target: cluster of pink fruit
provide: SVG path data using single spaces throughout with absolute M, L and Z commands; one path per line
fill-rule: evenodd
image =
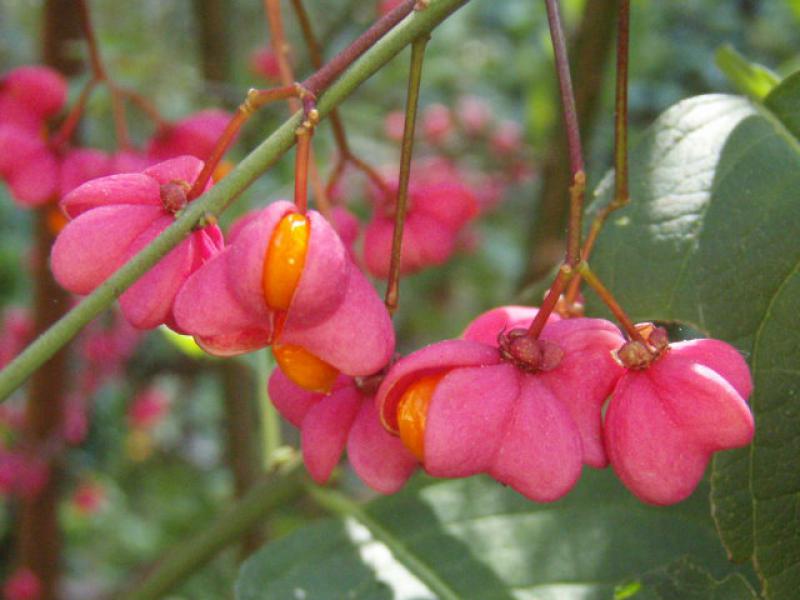
M 24 206 L 40 206 L 63 196 L 85 181 L 114 173 L 138 172 L 157 161 L 185 154 L 207 157 L 231 116 L 223 111 L 209 110 L 200 112 L 178 123 L 162 125 L 144 151 L 127 148 L 111 155 L 98 149 L 74 147 L 60 135 L 50 136 L 47 122 L 63 111 L 67 94 L 67 84 L 61 75 L 49 68 L 40 66 L 22 66 L 8 73 L 0 81 L 0 145 L 4 150 L 0 155 L 0 176 L 7 184 L 14 199 Z
M 279 366 L 268 383 L 272 400 L 288 420 L 302 429 L 303 456 L 314 479 L 326 481 L 346 446 L 352 466 L 368 485 L 386 494 L 398 490 L 418 465 L 434 476 L 458 478 L 484 472 L 536 501 L 550 501 L 565 495 L 578 480 L 583 463 L 598 468 L 611 464 L 625 485 L 644 501 L 667 505 L 685 498 L 697 486 L 712 452 L 749 443 L 754 425 L 746 400 L 751 390 L 749 370 L 735 348 L 707 339 L 670 345 L 663 330 L 642 325 L 643 341 L 627 341 L 616 327 L 605 320 L 550 316 L 539 336 L 527 331 L 537 312 L 535 308 L 505 307 L 489 311 L 470 324 L 460 339 L 431 345 L 391 364 L 396 345 L 389 313 L 332 224 L 316 211 L 303 212 L 291 203 L 280 201 L 249 215 L 232 229 L 226 241 L 214 223 L 197 230 L 120 297 L 123 314 L 138 328 L 163 324 L 195 338 L 200 346 L 216 355 L 234 355 L 270 345 Z M 70 220 L 52 248 L 52 268 L 58 282 L 78 295 L 90 292 L 169 225 L 192 198 L 187 196 L 204 165 L 198 157 L 180 156 L 133 173 L 111 175 L 86 182 L 62 197 L 61 208 Z M 404 259 L 407 272 L 450 254 L 426 245 L 451 248 L 454 235 L 475 215 L 475 200 L 457 179 L 418 182 L 421 199 L 412 188 Z M 384 276 L 389 257 L 386 243 L 393 206 L 386 196 L 365 236 L 368 270 Z

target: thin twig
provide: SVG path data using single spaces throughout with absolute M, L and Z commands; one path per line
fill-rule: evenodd
M 397 195 L 395 206 L 395 218 L 388 281 L 385 296 L 385 304 L 389 313 L 393 314 L 399 303 L 399 285 L 402 256 L 402 245 L 407 206 L 408 193 L 415 128 L 423 63 L 425 50 L 428 40 L 428 36 L 424 36 L 413 42 L 412 47 L 407 93 L 404 130 L 402 142 Z
M 572 183 L 570 191 L 570 214 L 567 237 L 566 263 L 574 267 L 580 262 L 581 226 L 585 181 L 584 166 L 580 134 L 565 38 L 559 12 L 558 0 L 546 0 L 547 15 L 554 52 L 556 68 L 565 124 L 572 177 Z
M 338 110 L 333 110 L 329 117 L 335 142 L 339 153 L 339 157 L 326 186 L 328 198 L 343 174 L 347 163 L 351 163 L 365 174 L 382 193 L 386 197 L 391 196 L 391 190 L 380 173 L 365 161 L 353 154 Z M 302 0 L 292 0 L 292 4 L 300 25 L 306 45 L 308 49 L 312 65 L 316 70 L 323 67 L 323 55 L 311 22 Z
M 639 341 L 647 347 L 647 342 L 628 315 L 601 281 L 591 270 L 587 262 L 581 262 L 578 268 L 578 272 L 583 278 L 595 291 L 601 299 L 611 311 L 614 316 L 623 327 L 632 340 Z
M 615 120 L 615 192 L 613 200 L 598 212 L 592 222 L 581 252 L 582 259 L 588 261 L 598 236 L 608 217 L 611 213 L 629 203 L 628 146 L 628 76 L 629 54 L 629 15 L 630 9 L 629 0 L 620 0 L 618 24 L 616 67 Z M 581 278 L 580 274 L 571 281 L 565 298 L 568 307 L 574 304 L 579 291 Z
M 281 84 L 285 86 L 292 85 L 296 80 L 293 70 L 289 61 L 290 46 L 285 35 L 280 4 L 280 0 L 264 0 L 265 13 L 267 17 L 271 46 L 278 60 Z M 317 207 L 323 215 L 330 220 L 331 214 L 330 204 L 325 186 L 323 184 L 314 157 L 313 147 L 309 153 L 308 173 Z M 304 105 L 301 101 L 295 98 L 288 98 L 287 102 L 291 113 L 303 108 L 307 111 L 309 107 Z M 309 97 L 313 98 L 317 95 L 312 93 Z

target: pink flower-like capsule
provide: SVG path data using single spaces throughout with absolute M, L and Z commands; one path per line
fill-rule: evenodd
M 34 337 L 34 323 L 27 308 L 19 307 L 11 307 L 3 312 L 0 322 L 0 369 L 4 367 L 16 357 Z
M 699 483 L 712 454 L 717 451 L 744 446 L 751 442 L 754 431 L 754 421 L 746 401 L 752 390 L 752 382 L 747 364 L 736 349 L 721 341 L 709 338 L 671 344 L 661 356 L 644 368 L 628 370 L 617 383 L 605 416 L 605 444 L 613 468 L 626 487 L 644 502 L 661 505 L 676 503 L 688 497 Z
M 552 501 L 564 495 L 577 482 L 583 462 L 598 467 L 606 465 L 600 428 L 601 408 L 622 370 L 611 358 L 611 351 L 624 341 L 616 327 L 606 321 L 594 319 L 549 320 L 538 341 L 529 339 L 523 328 L 535 317 L 535 309 L 504 307 L 482 315 L 466 329 L 463 339 L 435 343 L 400 360 L 389 372 L 375 397 L 382 423 L 389 431 L 398 433 L 432 476 L 457 477 L 486 473 L 535 501 Z
M 57 192 L 59 173 L 59 161 L 45 142 L 45 120 L 60 111 L 66 99 L 67 83 L 58 73 L 49 68 L 36 66 L 25 66 L 11 71 L 0 80 L 0 175 L 6 182 L 14 199 L 24 206 L 38 206 L 53 198 Z
M 409 186 L 408 208 L 405 222 L 400 271 L 405 274 L 416 272 L 426 267 L 443 264 L 454 252 L 460 231 L 477 213 L 478 201 L 471 189 L 464 184 L 463 179 L 452 165 L 444 161 L 416 164 L 412 169 L 412 179 Z M 388 276 L 394 226 L 395 197 L 396 181 L 390 185 L 391 197 L 387 198 L 377 190 L 372 190 L 375 209 L 373 218 L 366 228 L 364 240 L 364 260 L 367 270 L 376 277 L 384 278 Z
M 10 125 L 0 125 L 0 175 L 10 189 L 12 197 L 21 205 L 27 207 L 39 206 L 55 198 L 58 191 L 59 179 L 59 160 L 42 137 L 25 129 Z
M 279 82 L 281 76 L 278 58 L 270 46 L 265 46 L 257 49 L 251 53 L 249 61 L 250 70 L 255 74 L 261 76 L 269 82 Z
M 591 467 L 604 468 L 609 464 L 604 447 L 601 417 L 602 408 L 624 370 L 613 359 L 613 352 L 624 340 L 616 326 L 602 319 L 571 319 L 557 324 L 561 319 L 557 314 L 551 314 L 547 325 L 539 338 L 546 356 L 547 349 L 558 348 L 562 352 L 557 367 L 539 372 L 535 375 L 567 408 L 581 435 L 583 462 Z M 513 331 L 528 330 L 537 312 L 534 308 L 519 306 L 505 306 L 488 311 L 473 321 L 462 334 L 462 338 L 482 342 L 499 348 L 498 333 L 509 332 L 512 353 L 517 349 Z M 526 342 L 526 336 L 521 336 L 522 344 Z M 519 348 L 524 352 L 525 346 Z
M 109 154 L 98 149 L 90 148 L 75 148 L 68 151 L 63 157 L 60 172 L 60 182 L 59 193 L 62 197 L 88 181 L 114 174 L 134 173 L 143 171 L 154 163 L 140 153 L 132 151 L 124 151 L 114 154 Z
M 345 207 L 341 206 L 333 206 L 329 220 L 348 252 L 348 256 L 355 261 L 354 246 L 356 241 L 359 236 L 361 224 L 357 217 Z M 231 225 L 226 237 L 229 244 L 234 243 L 236 238 L 241 230 L 252 222 L 260 214 L 261 210 L 257 209 L 248 212 L 237 218 Z
M 375 406 L 374 395 L 364 390 L 352 377 L 340 376 L 329 395 L 311 392 L 297 386 L 279 369 L 275 369 L 269 381 L 269 396 L 281 415 L 301 430 L 301 446 L 305 465 L 314 480 L 323 485 L 327 481 L 345 449 L 353 469 L 366 485 L 383 494 L 391 494 L 402 488 L 417 466 L 417 461 L 397 437 L 390 434 L 381 426 Z
M 0 126 L 11 124 L 35 136 L 41 136 L 44 121 L 58 113 L 65 104 L 67 93 L 67 82 L 59 73 L 52 69 L 43 66 L 29 65 L 12 70 L 0 79 Z
M 491 108 L 485 100 L 477 96 L 464 96 L 457 102 L 456 112 L 459 124 L 468 135 L 475 136 L 482 134 L 488 126 L 492 118 L 492 113 Z
M 449 107 L 442 104 L 432 104 L 425 109 L 422 120 L 422 128 L 423 134 L 429 143 L 433 145 L 439 145 L 445 142 L 447 138 L 453 129 L 453 121 Z
M 72 495 L 72 504 L 79 513 L 85 516 L 90 516 L 96 514 L 101 511 L 108 502 L 108 493 L 105 487 L 101 483 L 92 480 L 88 480 L 80 483 Z
M 175 123 L 162 128 L 150 142 L 147 152 L 149 156 L 157 160 L 164 160 L 184 155 L 190 155 L 205 160 L 209 157 L 216 143 L 225 129 L 231 118 L 230 114 L 224 111 L 216 109 L 210 109 L 197 112 Z
M 398 110 L 394 110 L 387 114 L 384 121 L 383 127 L 385 135 L 390 139 L 396 141 L 401 141 L 403 137 L 405 122 L 405 112 Z
M 491 147 L 493 151 L 502 156 L 506 156 L 518 152 L 522 145 L 522 131 L 520 125 L 513 121 L 507 120 L 500 123 L 490 139 Z
M 114 175 L 90 181 L 75 189 L 62 199 L 61 208 L 71 220 L 58 236 L 52 250 L 51 265 L 56 280 L 66 289 L 77 294 L 88 294 L 174 222 L 175 216 L 186 204 L 186 193 L 202 169 L 203 163 L 194 157 L 186 156 L 156 164 L 140 173 Z M 155 327 L 163 323 L 175 328 L 173 305 L 176 294 L 185 280 L 223 247 L 222 233 L 216 225 L 209 225 L 192 234 L 172 250 L 119 298 L 124 317 L 137 328 L 144 329 Z
M 133 429 L 148 430 L 154 428 L 168 415 L 170 400 L 166 393 L 157 387 L 153 386 L 138 393 L 128 408 L 127 419 L 129 427 Z
M 280 200 L 264 209 L 236 231 L 234 242 L 189 279 L 176 299 L 175 314 L 179 326 L 193 335 L 200 345 L 212 354 L 231 355 L 251 351 L 271 344 L 278 363 L 291 379 L 306 389 L 329 391 L 339 372 L 354 376 L 367 376 L 387 365 L 394 349 L 394 333 L 388 313 L 374 289 L 347 256 L 345 247 L 332 226 L 316 210 L 300 215 L 294 205 Z
M 17 569 L 6 581 L 3 586 L 3 597 L 7 600 L 39 600 L 43 592 L 43 587 L 39 579 L 32 570 L 26 567 L 22 567 Z

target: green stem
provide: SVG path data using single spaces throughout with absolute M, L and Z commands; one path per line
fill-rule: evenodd
M 295 141 L 295 131 L 301 123 L 302 114 L 297 112 L 254 150 L 224 179 L 200 198 L 189 204 L 184 213 L 149 245 L 122 267 L 71 311 L 44 333 L 0 373 L 0 401 L 7 399 L 28 377 L 102 311 L 200 224 L 214 218 L 285 153 L 291 148 Z M 328 115 L 332 109 L 343 101 L 358 87 L 414 40 L 426 34 L 468 0 L 431 0 L 428 7 L 409 16 L 383 37 L 359 59 L 320 97 L 317 107 L 321 117 Z
M 269 367 L 272 362 L 270 355 L 266 349 L 254 354 L 256 377 L 256 395 L 262 416 L 263 464 L 268 471 L 275 464 L 276 452 L 282 445 L 282 440 L 280 422 L 280 417 L 268 394 L 267 382 L 271 371 Z
M 292 471 L 284 475 L 267 479 L 253 488 L 242 498 L 221 515 L 212 523 L 168 552 L 163 560 L 131 591 L 121 595 L 122 600 L 156 600 L 162 598 L 193 572 L 213 558 L 218 552 L 238 540 L 269 513 L 281 505 L 300 495 L 303 491 L 301 470 L 296 466 Z
M 412 43 L 411 60 L 408 83 L 404 128 L 402 143 L 397 197 L 395 208 L 395 219 L 388 282 L 385 297 L 385 303 L 389 313 L 393 314 L 399 303 L 399 284 L 402 253 L 402 243 L 407 207 L 408 192 L 417 112 L 425 49 L 428 41 L 428 36 L 424 36 Z
M 354 502 L 346 496 L 330 488 L 323 488 L 307 482 L 305 486 L 308 494 L 319 506 L 336 516 L 354 519 L 369 530 L 373 537 L 385 545 L 399 561 L 405 566 L 422 582 L 432 591 L 439 600 L 458 600 L 462 597 L 444 581 L 426 564 L 421 560 L 395 535 L 388 531 L 374 519 L 358 504 Z

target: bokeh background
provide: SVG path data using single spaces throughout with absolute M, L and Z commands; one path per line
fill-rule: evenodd
M 227 362 L 209 358 L 159 330 L 142 335 L 127 330 L 117 314 L 106 314 L 94 326 L 103 343 L 85 335 L 75 343 L 70 367 L 78 380 L 88 368 L 103 371 L 102 383 L 75 404 L 87 415 L 85 438 L 67 452 L 60 505 L 67 597 L 99 598 L 136 578 L 155 559 L 230 503 L 240 485 L 261 470 L 256 376 L 272 368 L 264 352 Z M 401 352 L 456 334 L 482 309 L 517 301 L 524 289 L 546 275 L 561 251 L 566 172 L 551 50 L 542 2 L 473 0 L 435 31 L 426 53 L 421 101 L 423 118 L 432 105 L 444 105 L 454 119 L 441 139 L 420 128 L 415 157 L 450 160 L 478 187 L 488 207 L 464 237 L 461 249 L 451 261 L 404 279 L 396 322 Z M 102 53 L 113 78 L 147 96 L 169 120 L 207 107 L 235 108 L 249 88 L 269 85 L 251 69 L 250 55 L 269 41 L 261 2 L 221 0 L 119 2 L 94 0 L 91 6 Z M 635 0 L 632 5 L 630 115 L 632 142 L 664 108 L 690 95 L 733 91 L 714 59 L 716 51 L 725 44 L 782 75 L 800 68 L 800 0 L 761 0 L 663 2 Z M 607 0 L 566 0 L 562 6 L 572 42 L 582 120 L 591 190 L 609 168 L 613 137 L 613 21 Z M 359 89 L 340 109 L 353 150 L 377 167 L 390 170 L 398 162 L 399 144 L 387 133 L 387 117 L 404 106 L 408 50 Z M 30 303 L 33 219 L 0 188 L 0 308 L 7 338 L 15 310 Z M 42 1 L 0 0 L 0 72 L 41 59 Z M 328 58 L 377 18 L 376 1 L 308 0 L 307 6 Z M 228 598 L 243 548 L 233 547 L 186 581 L 174 598 Z M 252 186 L 223 218 L 224 225 L 251 208 L 292 195 L 293 162 L 289 154 Z M 112 151 L 115 143 L 108 94 L 94 94 L 79 132 L 82 144 Z M 319 515 L 316 508 L 299 501 L 274 513 L 244 545 L 248 547 L 284 534 Z M 265 108 L 249 122 L 230 156 L 237 161 L 287 117 L 285 104 Z M 0 509 L 0 571 L 12 569 L 16 504 L 9 498 Z M 342 200 L 363 219 L 369 215 L 368 188 L 363 176 L 351 170 L 344 180 Z M 466 133 L 458 117 L 466 99 L 479 100 L 488 110 L 487 128 L 477 136 Z M 291 11 L 286 6 L 285 16 L 295 72 L 303 77 L 312 71 Z M 325 123 L 314 140 L 318 167 L 324 175 L 332 168 L 336 151 Z M 138 111 L 128 113 L 133 141 L 143 145 L 154 128 Z M 345 471 L 341 484 L 358 497 L 370 495 Z M 2 435 L 11 436 L 13 412 L 19 396 L 3 416 Z M 88 73 L 71 79 L 71 98 L 76 97 Z M 246 398 L 235 410 L 221 400 L 232 394 Z M 76 61 L 86 57 L 80 40 L 73 47 Z M 296 445 L 296 435 L 287 425 L 284 440 Z M 111 355 L 124 358 L 106 365 Z

